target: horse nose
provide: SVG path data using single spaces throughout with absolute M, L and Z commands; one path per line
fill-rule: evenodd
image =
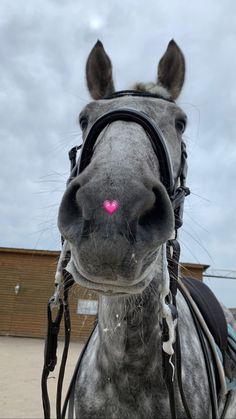
M 71 220 L 74 218 L 81 217 L 87 221 L 94 219 L 116 219 L 123 217 L 128 221 L 138 219 L 147 209 L 151 208 L 155 201 L 155 194 L 150 186 L 147 186 L 141 182 L 127 181 L 129 182 L 122 181 L 121 186 L 106 186 L 106 181 L 97 180 L 93 178 L 84 182 L 84 178 L 79 176 L 74 180 L 69 185 L 63 197 L 60 209 L 60 218 Z
M 136 240 L 137 230 L 144 229 L 151 231 L 151 229 L 162 229 L 161 223 L 163 223 L 167 213 L 169 218 L 170 211 L 168 199 L 165 189 L 163 185 L 149 178 L 143 182 L 136 182 L 132 180 L 122 183 L 122 188 L 112 187 L 102 188 L 101 185 L 106 184 L 93 179 L 87 181 L 86 183 L 80 182 L 80 176 L 68 186 L 61 203 L 59 211 L 58 225 L 61 232 L 64 236 L 70 240 L 71 236 L 87 236 L 94 231 L 105 231 L 106 235 L 114 237 L 118 234 L 124 235 L 131 240 Z

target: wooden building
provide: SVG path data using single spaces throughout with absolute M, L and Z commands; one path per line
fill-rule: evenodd
M 8 248 L 0 248 L 0 297 L 1 301 L 0 308 L 0 334 L 5 335 L 31 337 L 44 337 L 47 329 L 47 304 L 49 297 L 54 293 L 54 278 L 57 262 L 59 255 L 58 251 L 35 250 Z M 72 338 L 83 342 L 89 334 L 96 315 L 86 314 L 78 314 L 78 300 L 83 301 L 97 301 L 97 295 L 90 291 L 83 288 L 76 284 L 70 292 L 70 307 L 72 327 Z M 185 263 L 182 268 L 183 274 L 202 279 L 202 274 L 208 265 L 193 264 Z

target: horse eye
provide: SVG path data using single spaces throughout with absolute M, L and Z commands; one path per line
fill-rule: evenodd
M 177 131 L 178 131 L 182 134 L 184 133 L 186 125 L 186 121 L 182 119 L 177 119 L 179 120 L 176 120 L 175 124 Z
M 88 124 L 88 120 L 87 117 L 83 116 L 79 119 L 79 123 L 82 130 L 83 131 L 87 128 Z

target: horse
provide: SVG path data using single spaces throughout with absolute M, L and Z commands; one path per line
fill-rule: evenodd
M 163 350 L 168 356 L 168 367 L 173 374 L 172 379 L 175 402 L 175 417 L 188 418 L 175 373 L 174 358 L 177 324 L 181 349 L 181 376 L 183 391 L 192 419 L 213 418 L 207 372 L 201 343 L 190 308 L 180 290 L 176 290 L 176 303 L 178 318 L 173 315 L 173 301 L 170 295 L 170 271 L 168 267 L 168 242 L 177 236 L 177 229 L 182 223 L 183 192 L 178 205 L 173 205 L 170 194 L 181 185 L 185 195 L 187 190 L 184 185 L 186 175 L 185 148 L 182 138 L 187 124 L 187 116 L 176 103 L 183 87 L 185 76 L 185 57 L 175 41 L 171 40 L 157 67 L 157 81 L 152 83 L 136 83 L 130 91 L 115 92 L 111 61 L 100 41 L 96 43 L 88 57 L 86 65 L 86 77 L 88 89 L 93 100 L 78 115 L 84 143 L 80 161 L 75 168 L 60 205 L 58 219 L 59 229 L 70 250 L 70 259 L 66 268 L 76 283 L 99 294 L 98 322 L 85 350 L 78 369 L 72 397 L 76 416 L 80 419 L 160 419 L 172 418 L 169 393 L 163 374 Z M 227 395 L 223 395 L 219 401 L 219 417 L 224 410 L 224 418 L 236 418 L 236 394 L 234 389 L 225 409 Z M 165 319 L 166 335 L 163 342 L 163 319 Z M 227 312 L 228 320 L 233 324 L 233 317 Z M 158 135 L 158 148 L 153 139 Z M 209 360 L 213 366 L 212 353 Z

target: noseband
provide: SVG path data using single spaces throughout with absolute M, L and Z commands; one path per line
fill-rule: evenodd
M 170 156 L 163 133 L 156 123 L 146 113 L 128 108 L 119 108 L 106 113 L 96 120 L 90 129 L 84 142 L 79 160 L 75 166 L 68 181 L 68 183 L 86 169 L 92 159 L 94 147 L 98 137 L 105 127 L 116 121 L 121 121 L 137 123 L 144 129 L 151 143 L 154 152 L 158 160 L 160 168 L 160 179 L 164 186 L 168 194 L 175 213 L 175 228 L 176 230 L 183 225 L 183 206 L 185 196 L 189 195 L 190 191 L 186 186 L 187 166 L 187 156 L 185 143 L 181 140 L 181 162 L 176 180 L 174 177 L 172 164 Z M 112 99 L 127 95 L 126 91 L 124 92 L 119 92 L 106 99 Z M 153 97 L 157 98 L 157 96 L 148 94 L 140 94 L 136 92 L 131 96 Z M 132 91 L 128 91 L 130 96 Z

